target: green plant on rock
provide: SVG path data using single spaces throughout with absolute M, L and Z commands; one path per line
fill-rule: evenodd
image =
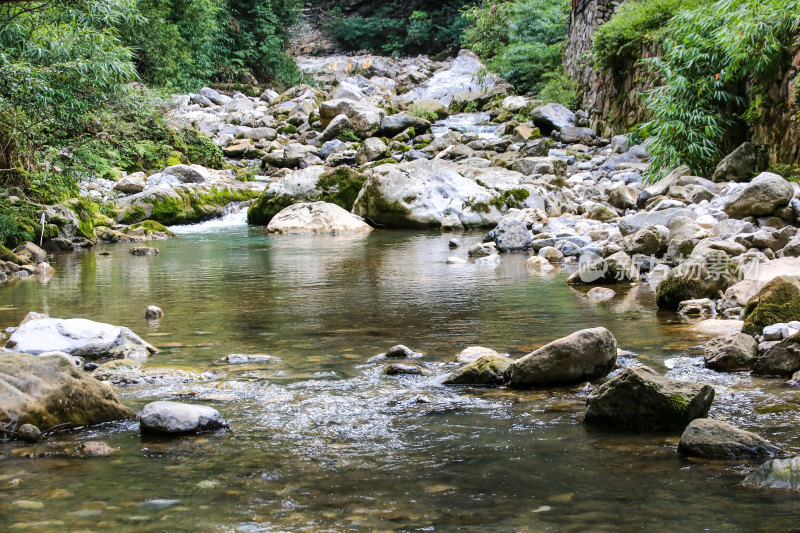
M 339 167 L 334 170 L 327 172 L 320 177 L 317 182 L 317 186 L 321 192 L 320 200 L 338 205 L 347 211 L 351 211 L 354 203 L 366 180 L 366 176 L 357 172 L 349 167 Z
M 648 148 L 653 156 L 646 176 L 650 180 L 660 179 L 670 169 L 683 164 L 699 175 L 709 175 L 720 158 L 742 141 L 746 126 L 741 118 L 749 108 L 749 102 L 768 86 L 771 79 L 788 61 L 787 46 L 800 31 L 800 0 L 719 0 L 711 5 L 680 13 L 671 20 L 665 32 L 662 57 L 649 59 L 648 63 L 660 78 L 662 84 L 648 92 L 645 99 L 653 119 L 640 128 L 641 136 L 655 138 Z
M 336 138 L 339 140 L 345 142 L 358 142 L 362 139 L 351 129 L 343 129 Z

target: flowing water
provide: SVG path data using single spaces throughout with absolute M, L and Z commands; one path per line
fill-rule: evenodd
M 677 435 L 625 433 L 586 428 L 581 424 L 588 386 L 535 391 L 443 387 L 439 382 L 453 367 L 453 356 L 468 345 L 484 345 L 518 357 L 549 341 L 585 327 L 608 326 L 626 352 L 623 364 L 645 364 L 672 376 L 714 384 L 718 394 L 711 415 L 757 432 L 795 453 L 800 452 L 797 412 L 800 393 L 780 382 L 706 372 L 692 348 L 704 339 L 674 317 L 656 313 L 653 292 L 646 286 L 622 287 L 613 301 L 596 304 L 565 284 L 565 273 L 540 276 L 526 271 L 524 254 L 504 256 L 498 265 L 445 265 L 448 255 L 466 256 L 466 247 L 450 252 L 447 233 L 380 232 L 359 238 L 277 237 L 247 226 L 233 213 L 226 220 L 177 229 L 180 238 L 153 243 L 162 252 L 153 258 L 128 255 L 129 245 L 105 246 L 55 258 L 57 273 L 48 283 L 24 282 L 0 288 L 0 327 L 15 326 L 30 309 L 61 317 L 81 317 L 128 326 L 160 349 L 147 366 L 176 368 L 189 378 L 117 389 L 122 401 L 135 409 L 158 398 L 215 406 L 231 423 L 230 431 L 168 440 L 142 439 L 134 421 L 53 435 L 48 450 L 98 439 L 120 450 L 108 457 L 85 459 L 60 456 L 26 457 L 41 448 L 0 442 L 0 531 L 359 531 L 363 530 L 630 531 L 644 529 L 662 531 L 786 531 L 800 528 L 797 497 L 785 492 L 748 490 L 737 486 L 753 465 L 681 458 L 676 452 Z M 428 370 L 428 376 L 382 377 L 385 362 L 377 355 L 399 342 L 425 354 L 418 362 Z M 220 360 L 229 353 L 268 354 L 277 358 L 261 364 L 230 366 Z M 160 305 L 166 316 L 156 323 L 144 319 L 145 305 Z M 466 245 L 480 237 L 475 233 L 457 235 Z
M 491 116 L 488 112 L 478 112 L 476 113 L 464 113 L 450 116 L 450 117 L 435 122 L 431 129 L 432 133 L 437 137 L 445 134 L 449 131 L 454 130 L 464 133 L 476 133 L 480 139 L 491 140 L 495 140 L 499 139 L 505 128 L 505 124 L 494 124 L 490 122 Z

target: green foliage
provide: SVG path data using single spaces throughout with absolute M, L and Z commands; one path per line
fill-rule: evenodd
M 546 85 L 548 74 L 560 70 L 566 36 L 566 22 L 570 3 L 566 0 L 510 0 L 503 2 L 484 0 L 476 5 L 464 11 L 464 18 L 472 24 L 464 33 L 463 42 L 485 60 L 489 68 L 513 84 L 519 91 L 539 91 Z
M 269 81 L 286 86 L 299 83 L 301 76 L 292 58 L 283 51 L 283 46 L 289 35 L 288 30 L 298 19 L 303 0 L 224 0 L 224 6 L 219 13 L 218 25 L 219 29 L 215 45 L 215 57 L 223 59 L 219 76 L 222 81 L 232 81 L 242 70 L 249 70 L 258 80 Z
M 579 101 L 579 85 L 575 80 L 570 77 L 562 67 L 554 72 L 544 74 L 542 78 L 544 83 L 538 94 L 538 98 L 544 103 L 559 103 L 573 110 L 577 109 Z M 524 120 L 527 117 L 518 117 Z
M 126 82 L 135 78 L 135 71 L 130 50 L 121 41 L 115 26 L 137 18 L 133 0 L 56 0 L 46 3 L 0 3 L 0 185 L 8 185 L 11 179 L 20 179 L 19 168 L 30 170 L 44 138 L 66 139 L 83 129 L 85 116 L 124 94 Z
M 38 222 L 37 213 L 34 206 L 29 202 L 21 200 L 12 207 L 8 202 L 6 198 L 0 198 L 0 246 L 7 246 L 11 249 L 25 242 L 32 240 L 39 235 L 35 235 Z
M 742 116 L 748 111 L 750 101 L 757 97 L 759 88 L 765 88 L 776 72 L 788 64 L 787 47 L 800 29 L 800 0 L 720 0 L 711 5 L 680 13 L 671 20 L 665 32 L 662 57 L 647 60 L 663 84 L 649 91 L 645 99 L 654 120 L 641 126 L 640 135 L 655 138 L 648 148 L 653 155 L 647 175 L 650 180 L 659 179 L 673 166 L 686 165 L 699 175 L 709 175 L 719 159 L 741 141 L 741 132 L 747 131 Z
M 358 142 L 362 139 L 353 130 L 348 128 L 341 131 L 337 138 L 341 141 L 346 142 Z
M 422 53 L 432 55 L 456 51 L 466 22 L 459 15 L 459 9 L 464 5 L 464 0 L 448 0 L 436 3 L 433 9 L 426 10 L 418 9 L 419 3 L 395 1 L 386 2 L 371 15 L 345 17 L 337 8 L 327 13 L 328 20 L 326 28 L 338 42 L 351 50 L 364 50 L 387 55 L 413 55 Z
M 703 3 L 698 0 L 631 0 L 621 5 L 610 21 L 602 25 L 594 32 L 592 48 L 597 66 L 616 72 L 630 67 L 630 63 L 640 56 L 643 46 L 659 40 L 667 24 L 680 10 L 696 8 Z
M 147 82 L 177 90 L 197 90 L 204 81 L 210 79 L 215 72 L 218 59 L 215 48 L 215 37 L 218 32 L 217 20 L 223 5 L 222 0 L 137 0 L 137 7 L 141 16 L 120 27 L 121 37 L 134 51 L 134 59 L 139 75 Z

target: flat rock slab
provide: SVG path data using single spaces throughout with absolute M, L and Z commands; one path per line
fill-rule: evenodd
M 228 423 L 217 410 L 206 406 L 167 401 L 157 401 L 146 405 L 140 414 L 140 426 L 142 431 L 163 434 L 179 434 L 196 433 L 206 431 L 212 431 L 228 427 Z

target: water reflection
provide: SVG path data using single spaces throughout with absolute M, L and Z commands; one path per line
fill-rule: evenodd
M 796 415 L 800 392 L 770 380 L 705 371 L 691 348 L 704 340 L 669 315 L 656 314 L 652 291 L 646 286 L 618 287 L 615 299 L 597 304 L 564 283 L 566 274 L 536 275 L 526 271 L 523 255 L 506 255 L 496 268 L 473 264 L 446 265 L 448 255 L 466 256 L 466 249 L 448 250 L 450 235 L 378 232 L 365 238 L 273 237 L 256 228 L 229 225 L 154 243 L 162 252 L 156 257 L 132 257 L 124 244 L 60 256 L 54 262 L 58 272 L 46 286 L 27 281 L 1 289 L 0 326 L 15 325 L 31 309 L 62 317 L 82 317 L 128 326 L 162 350 L 149 365 L 197 369 L 191 380 L 121 388 L 120 397 L 135 409 L 156 398 L 205 403 L 217 407 L 232 424 L 228 433 L 165 441 L 141 440 L 135 424 L 124 423 L 59 436 L 68 447 L 95 438 L 120 449 L 112 457 L 89 460 L 58 457 L 24 459 L 12 444 L 0 444 L 0 528 L 138 531 L 220 531 L 482 529 L 504 531 L 677 529 L 786 530 L 797 528 L 796 502 L 791 495 L 747 491 L 736 487 L 748 466 L 682 459 L 675 453 L 676 435 L 641 435 L 585 429 L 581 423 L 588 386 L 528 392 L 443 387 L 439 383 L 452 368 L 452 356 L 468 345 L 483 345 L 517 356 L 582 327 L 607 326 L 628 352 L 625 364 L 644 363 L 674 377 L 711 383 L 718 392 L 712 415 L 756 431 L 794 452 L 800 451 Z M 373 356 L 400 342 L 422 352 L 428 376 L 383 377 L 384 361 Z M 281 358 L 262 364 L 229 365 L 219 362 L 228 353 L 269 354 Z M 146 305 L 159 305 L 166 317 L 151 325 L 143 318 Z M 479 234 L 456 235 L 465 245 L 480 238 Z

